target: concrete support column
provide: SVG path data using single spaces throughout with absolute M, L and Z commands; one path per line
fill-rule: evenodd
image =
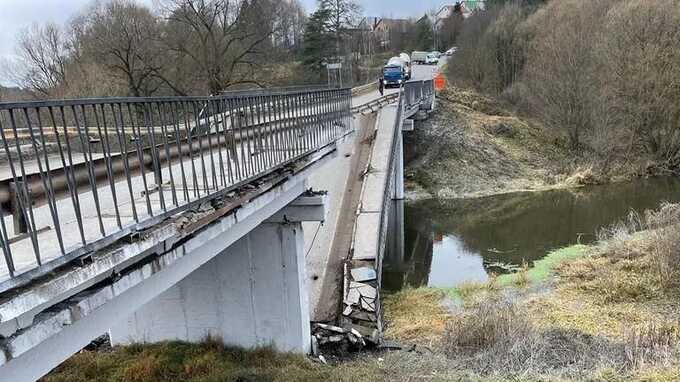
M 394 162 L 394 183 L 393 200 L 404 200 L 404 155 L 403 138 L 403 134 L 400 128 L 397 134 L 395 145 L 396 145 L 395 155 Z
M 310 331 L 308 298 L 305 286 L 305 264 L 302 226 L 301 222 L 265 222 L 171 288 L 141 308 L 123 324 L 110 330 L 112 343 L 153 342 L 168 340 L 200 341 L 208 336 L 222 338 L 226 344 L 247 347 L 274 345 L 277 350 L 307 353 L 310 349 Z

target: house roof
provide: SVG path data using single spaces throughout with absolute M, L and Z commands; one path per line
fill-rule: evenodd
M 380 27 L 391 30 L 399 30 L 403 32 L 409 28 L 409 20 L 405 19 L 397 19 L 381 18 L 377 20 L 374 26 L 374 30 Z

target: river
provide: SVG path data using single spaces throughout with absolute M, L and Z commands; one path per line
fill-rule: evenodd
M 586 244 L 595 241 L 599 230 L 623 219 L 631 212 L 657 208 L 661 202 L 680 202 L 680 180 L 675 178 L 655 178 L 630 182 L 563 190 L 515 193 L 481 198 L 449 200 L 428 200 L 395 205 L 399 216 L 403 207 L 405 245 L 388 248 L 383 265 L 383 289 L 393 291 L 409 286 L 451 287 L 466 281 L 485 281 L 490 273 L 508 273 L 525 263 L 529 264 L 546 255 L 550 250 L 579 243 Z

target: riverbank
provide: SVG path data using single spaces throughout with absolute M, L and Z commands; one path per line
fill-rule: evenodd
M 596 160 L 586 153 L 577 154 L 570 150 L 567 137 L 545 127 L 536 121 L 520 116 L 504 106 L 502 102 L 479 94 L 474 91 L 449 86 L 437 96 L 438 108 L 432 118 L 421 123 L 413 133 L 406 135 L 407 165 L 405 171 L 408 200 L 431 198 L 468 198 L 523 191 L 536 191 L 604 183 L 629 179 L 641 175 L 650 175 L 646 169 L 651 167 L 644 160 L 634 163 L 630 161 L 608 163 L 606 172 Z
M 448 367 L 455 370 L 464 370 L 484 380 L 535 380 L 674 381 L 680 379 L 680 290 L 677 245 L 680 239 L 680 206 L 664 205 L 659 211 L 649 212 L 642 217 L 635 215 L 606 232 L 601 242 L 591 246 L 575 246 L 556 251 L 536 262 L 535 266 L 509 275 L 493 276 L 486 283 L 468 283 L 449 289 L 420 288 L 402 291 L 389 297 L 386 303 L 387 334 L 395 340 L 410 341 L 424 339 L 424 344 L 449 358 Z M 416 312 L 403 313 L 414 300 L 427 302 L 426 307 L 417 307 L 418 311 L 435 312 L 427 319 L 409 320 Z

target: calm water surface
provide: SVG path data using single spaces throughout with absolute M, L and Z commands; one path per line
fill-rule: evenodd
M 501 273 L 508 272 L 525 262 L 530 264 L 551 250 L 578 243 L 588 243 L 595 240 L 597 231 L 625 217 L 632 210 L 641 211 L 657 207 L 663 201 L 680 202 L 680 180 L 672 178 L 660 178 L 570 190 L 559 190 L 536 193 L 518 193 L 482 198 L 445 201 L 430 200 L 395 206 L 397 218 L 403 209 L 405 240 L 403 250 L 393 245 L 388 249 L 383 268 L 383 289 L 397 290 L 407 286 L 451 287 L 465 281 L 485 281 L 490 272 Z

